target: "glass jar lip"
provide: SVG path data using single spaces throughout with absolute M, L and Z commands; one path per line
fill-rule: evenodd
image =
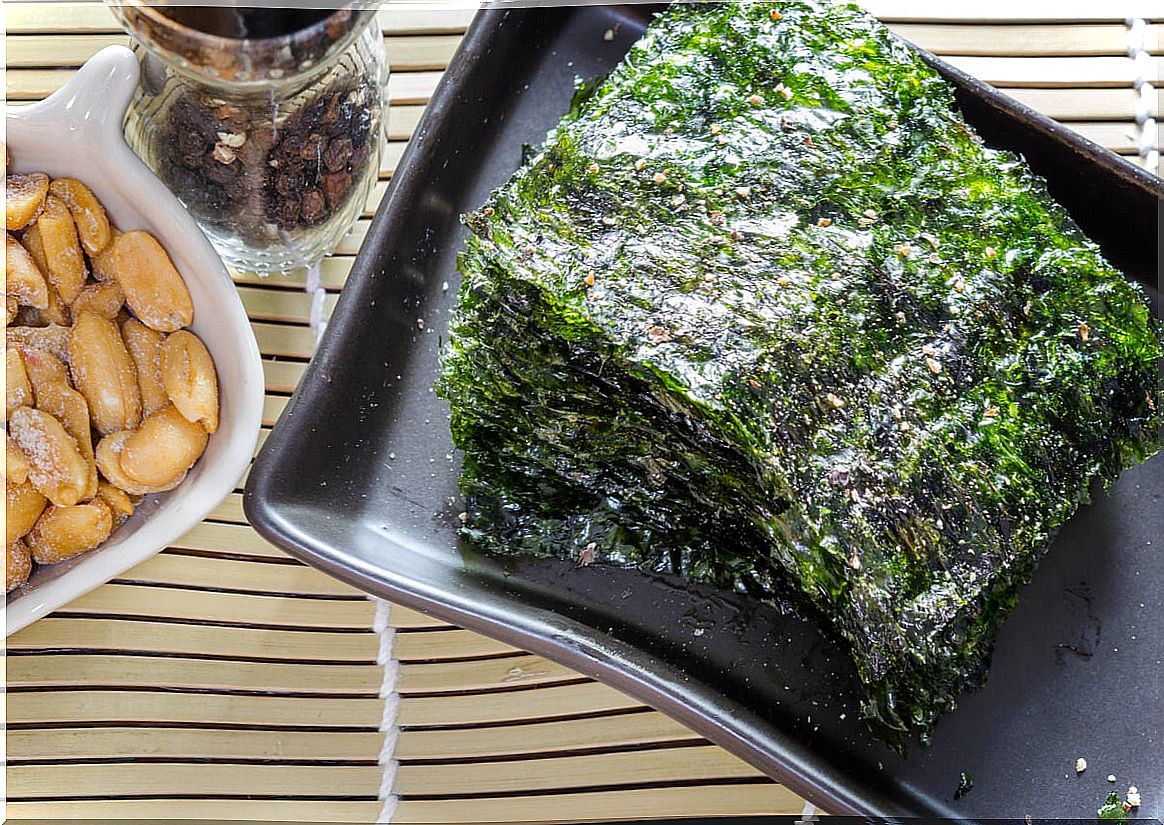
M 147 0 L 106 0 L 128 31 L 145 46 L 171 62 L 221 81 L 245 83 L 268 83 L 291 78 L 320 67 L 347 48 L 370 19 L 374 18 L 379 3 L 366 0 L 351 0 L 338 5 L 332 13 L 310 25 L 287 34 L 261 38 L 231 37 L 204 32 L 168 17 L 160 11 L 161 7 Z

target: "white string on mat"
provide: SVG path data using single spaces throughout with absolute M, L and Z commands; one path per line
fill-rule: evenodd
M 399 676 L 399 662 L 393 658 L 395 631 L 390 624 L 390 604 L 384 600 L 370 596 L 375 605 L 373 628 L 378 637 L 377 664 L 383 668 L 379 696 L 384 706 L 379 730 L 384 736 L 378 761 L 382 772 L 378 796 L 381 808 L 376 821 L 377 825 L 387 825 L 392 822 L 398 803 L 398 798 L 393 792 L 399 762 L 394 758 L 395 748 L 399 733 L 397 722 L 400 699 L 397 689 Z
M 326 328 L 327 324 L 324 313 L 325 309 L 326 291 L 321 285 L 322 269 L 322 261 L 310 267 L 307 272 L 305 290 L 311 297 L 309 316 L 309 324 L 314 336 L 314 342 L 317 346 Z
M 369 595 L 374 604 L 373 630 L 378 638 L 377 665 L 383 669 L 378 695 L 383 707 L 379 730 L 384 736 L 378 759 L 382 777 L 377 795 L 381 806 L 375 825 L 388 825 L 393 819 L 399 800 L 393 792 L 398 765 L 394 755 L 399 732 L 397 720 L 400 699 L 397 689 L 400 663 L 393 658 L 395 631 L 390 624 L 390 607 L 387 601 Z M 311 297 L 309 324 L 313 334 L 313 344 L 317 347 L 326 329 L 325 309 L 326 291 L 322 284 L 322 264 L 318 263 L 307 269 L 305 290 Z
M 1143 166 L 1151 172 L 1156 173 L 1160 160 L 1160 151 L 1158 125 L 1156 118 L 1156 90 L 1153 83 L 1155 64 L 1148 42 L 1148 25 L 1143 17 L 1129 17 L 1127 21 L 1128 33 L 1128 54 L 1132 61 L 1134 78 L 1133 82 L 1136 95 L 1135 113 L 1137 152 Z

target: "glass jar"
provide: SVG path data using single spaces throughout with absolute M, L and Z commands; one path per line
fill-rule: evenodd
M 374 5 L 363 2 L 334 10 L 282 10 L 223 7 L 150 6 L 137 0 L 118 0 L 113 11 L 132 36 L 142 67 L 141 83 L 127 115 L 124 132 L 130 145 L 182 201 L 228 264 L 244 271 L 267 273 L 313 265 L 334 249 L 361 213 L 378 174 L 388 75 L 388 66 Z

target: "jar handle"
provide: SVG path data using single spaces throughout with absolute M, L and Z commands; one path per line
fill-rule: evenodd
M 21 123 L 26 130 L 37 131 L 50 129 L 59 141 L 62 128 L 72 140 L 90 140 L 95 137 L 120 139 L 123 119 L 137 87 L 140 71 L 138 60 L 131 50 L 123 46 L 115 45 L 104 48 L 87 61 L 64 86 L 42 101 L 26 106 L 6 109 L 6 121 Z

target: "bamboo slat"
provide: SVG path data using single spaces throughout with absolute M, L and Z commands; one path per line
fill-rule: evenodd
M 111 727 L 107 728 L 67 728 L 36 730 L 32 729 L 14 730 L 7 733 L 8 746 L 11 752 L 19 753 L 21 762 L 56 760 L 98 760 L 115 754 L 127 760 L 289 760 L 318 761 L 328 760 L 367 761 L 369 754 L 377 753 L 384 742 L 381 733 L 350 733 L 339 735 L 329 731 L 247 731 L 212 729 Z
M 172 800 L 148 800 L 116 799 L 110 800 L 7 802 L 6 813 L 11 819 L 42 820 L 86 820 L 121 819 L 151 821 L 182 820 L 231 821 L 242 815 L 251 820 L 281 822 L 375 823 L 383 806 L 379 801 L 357 800 L 249 800 L 245 802 L 234 800 L 184 798 L 178 805 Z
M 162 553 L 142 563 L 114 580 L 116 582 L 202 589 L 214 591 L 304 596 L 364 598 L 364 594 L 349 585 L 323 575 L 311 568 L 303 566 L 181 556 Z M 167 594 L 163 592 L 154 597 L 164 600 Z
M 558 823 L 712 817 L 725 816 L 727 810 L 738 816 L 800 815 L 805 802 L 783 786 L 763 783 L 702 787 L 667 787 L 662 789 L 606 790 L 584 793 L 445 800 L 419 800 L 403 799 L 395 811 L 395 822 L 413 825 L 432 823 L 499 823 L 522 822 Z
M 473 692 L 530 687 L 579 680 L 578 674 L 563 666 L 530 654 L 521 654 L 515 656 L 495 659 L 446 662 L 401 663 L 397 690 L 403 695 L 422 693 L 431 694 Z
M 482 795 L 563 790 L 605 786 L 714 782 L 731 779 L 764 779 L 759 771 L 716 746 L 698 746 L 652 750 L 647 758 L 640 752 L 631 752 L 542 758 L 525 762 L 518 772 L 509 762 L 451 763 L 432 765 L 402 764 L 397 772 L 395 789 L 401 796 L 413 797 L 461 795 L 467 787 Z
M 110 785 L 132 788 L 131 797 L 183 797 L 191 795 L 191 788 L 212 788 L 214 795 L 219 797 L 336 798 L 367 796 L 369 789 L 378 788 L 381 770 L 377 765 L 323 765 L 265 764 L 248 765 L 244 771 L 235 765 L 187 763 L 153 763 L 148 771 L 133 763 L 8 765 L 8 782 L 19 787 L 21 798 L 100 798 L 106 796 Z
M 894 32 L 906 39 L 922 45 L 934 53 L 943 55 L 988 56 L 1003 54 L 1015 56 L 1062 56 L 1067 57 L 1126 56 L 1128 45 L 1127 27 L 1122 20 L 1118 23 L 1027 26 L 997 26 L 974 24 L 897 23 L 889 26 Z M 1152 26 L 1147 33 L 1149 38 L 1159 37 L 1158 27 Z
M 469 726 L 585 716 L 637 709 L 642 705 L 602 683 L 589 682 L 575 685 L 557 685 L 523 691 L 444 696 L 401 697 L 397 722 L 403 728 L 429 726 Z
M 233 693 L 334 694 L 376 697 L 381 681 L 380 669 L 359 664 L 280 662 L 253 662 L 195 659 L 167 656 L 135 656 L 116 653 L 85 654 L 37 652 L 31 655 L 11 655 L 7 663 L 8 690 L 55 688 L 130 689 L 146 685 L 168 689 Z M 16 746 L 9 739 L 9 753 L 24 758 L 35 758 Z M 107 754 L 118 754 L 113 748 Z
M 480 658 L 513 655 L 520 652 L 512 646 L 466 630 L 452 628 L 416 633 L 400 632 L 396 634 L 393 656 L 401 662 Z
M 161 595 L 155 589 L 123 584 L 112 583 L 82 596 L 54 615 L 63 617 L 88 616 L 165 619 L 177 616 L 194 617 L 201 621 L 228 624 L 279 627 L 366 630 L 372 626 L 374 607 L 370 600 L 273 598 L 256 597 L 250 594 L 226 593 L 196 590 L 168 589 Z
M 1024 0 L 1018 3 L 1011 0 L 979 0 L 970 7 L 954 3 L 936 3 L 931 0 L 858 0 L 860 5 L 886 22 L 944 23 L 958 23 L 972 21 L 977 24 L 1006 23 L 1011 24 L 1078 23 L 1121 23 L 1129 16 L 1136 16 L 1157 22 L 1161 20 L 1161 12 L 1155 0 L 1128 0 L 1124 2 L 1103 4 L 1084 0 Z
M 334 728 L 378 730 L 384 705 L 377 697 L 361 698 L 302 697 L 158 692 L 145 691 L 74 690 L 55 692 L 12 692 L 6 697 L 9 726 L 74 727 L 78 725 L 142 723 L 164 727 L 180 724 L 242 728 L 290 727 L 295 728 Z M 9 777 L 9 795 L 21 796 L 13 790 L 23 787 Z
M 169 622 L 97 618 L 87 619 L 62 618 L 54 615 L 37 622 L 8 638 L 8 651 L 37 650 L 133 651 L 179 656 L 203 656 L 250 659 L 299 661 L 322 660 L 340 662 L 375 662 L 378 648 L 377 637 L 368 629 L 360 633 L 333 633 L 295 628 L 247 628 L 184 624 Z
M 526 755 L 586 751 L 655 744 L 701 741 L 683 726 L 656 712 L 622 713 L 611 716 L 586 718 L 499 727 L 466 728 L 438 730 L 403 730 L 396 743 L 395 754 L 400 761 L 430 761 L 457 760 L 487 757 L 516 757 Z

